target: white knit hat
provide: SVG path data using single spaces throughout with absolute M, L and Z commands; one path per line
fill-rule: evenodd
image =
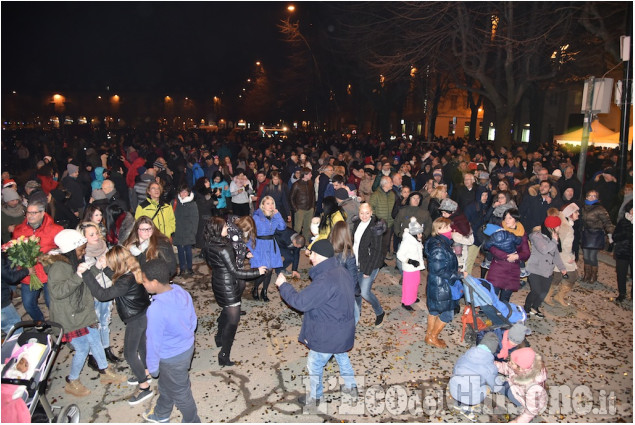
M 574 212 L 579 211 L 579 208 L 577 204 L 575 203 L 571 203 L 565 207 L 562 211 L 562 213 L 565 218 L 569 218 Z
M 54 241 L 59 248 L 61 253 L 67 253 L 85 244 L 87 240 L 81 233 L 76 230 L 72 229 L 64 229 L 55 236 Z
M 419 235 L 417 234 L 422 234 L 424 229 L 422 225 L 418 223 L 416 217 L 412 217 L 410 218 L 409 229 L 409 233 L 414 236 Z

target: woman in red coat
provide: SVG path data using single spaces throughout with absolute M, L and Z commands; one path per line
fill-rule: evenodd
M 520 289 L 520 262 L 529 260 L 530 255 L 530 251 L 526 232 L 522 237 L 522 241 L 515 252 L 510 254 L 496 247 L 495 245 L 490 248 L 493 257 L 487 277 L 487 279 L 495 288 L 496 293 L 501 301 L 509 302 L 512 294 Z M 503 216 L 503 221 L 506 227 L 511 229 L 515 229 L 517 225 L 517 221 L 508 209 Z

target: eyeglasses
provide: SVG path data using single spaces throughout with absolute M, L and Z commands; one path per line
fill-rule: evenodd
M 138 228 L 139 231 L 145 232 L 149 232 L 153 230 L 153 228 L 151 227 L 149 228 Z
M 27 210 L 26 215 L 34 215 L 39 214 L 45 212 L 43 211 L 28 211 Z

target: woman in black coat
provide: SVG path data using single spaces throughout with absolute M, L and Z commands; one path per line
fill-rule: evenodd
M 177 262 L 170 239 L 163 235 L 154 224 L 151 218 L 146 216 L 141 216 L 136 221 L 129 236 L 123 244 L 137 260 L 142 268 L 147 261 L 159 258 L 166 262 L 171 278 L 176 274 Z
M 355 322 L 357 323 L 361 314 L 361 300 L 362 298 L 369 302 L 373 308 L 376 317 L 374 326 L 378 327 L 382 324 L 385 313 L 378 299 L 372 292 L 372 285 L 379 271 L 383 262 L 383 258 L 381 246 L 382 238 L 386 230 L 386 224 L 384 220 L 378 219 L 374 216 L 370 204 L 366 203 L 362 203 L 359 210 L 359 216 L 352 219 L 353 249 L 359 271 L 358 276 L 358 280 L 361 290 L 361 298 L 356 298 L 355 315 Z
M 134 375 L 134 379 L 129 379 L 129 383 L 134 382 L 138 384 L 138 391 L 128 399 L 130 405 L 135 405 L 153 396 L 153 392 L 150 388 L 150 378 L 147 372 L 146 361 L 146 340 L 145 335 L 147 327 L 146 311 L 150 303 L 149 296 L 141 282 L 142 278 L 141 269 L 137 260 L 132 256 L 128 250 L 117 244 L 94 265 L 96 269 L 92 271 L 87 263 L 81 263 L 76 271 L 96 299 L 103 302 L 115 299 L 118 314 L 125 324 L 124 349 L 124 356 Z M 111 287 L 103 288 L 95 278 L 95 273 L 103 272 L 113 283 Z
M 218 202 L 216 198 L 212 193 L 210 181 L 207 177 L 202 177 L 197 180 L 193 189 L 198 210 L 198 217 L 199 217 L 197 225 L 196 242 L 196 248 L 203 249 L 205 245 L 204 234 L 205 223 L 212 217 L 212 210 L 216 202 Z
M 230 354 L 240 317 L 241 291 L 236 279 L 254 279 L 266 273 L 266 267 L 263 266 L 257 269 L 243 270 L 237 268 L 235 254 L 231 242 L 228 238 L 228 233 L 226 221 L 219 217 L 213 217 L 206 223 L 205 234 L 206 245 L 204 249 L 205 257 L 208 265 L 212 271 L 212 288 L 217 303 L 223 308 L 218 323 L 218 331 L 215 337 L 216 345 L 221 348 L 218 358 L 220 366 L 230 366 L 234 364 L 230 359 Z
M 614 257 L 616 261 L 616 270 L 619 295 L 616 299 L 618 303 L 626 300 L 626 282 L 628 270 L 633 270 L 633 207 L 633 202 L 631 201 L 625 205 L 625 216 L 619 220 L 613 234 L 613 240 L 615 244 L 614 249 Z M 633 290 L 631 287 L 631 300 Z

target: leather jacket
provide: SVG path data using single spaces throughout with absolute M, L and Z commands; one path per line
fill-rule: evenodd
M 130 272 L 124 274 L 116 279 L 111 287 L 107 288 L 102 288 L 95 278 L 94 274 L 98 269 L 86 270 L 82 275 L 82 279 L 96 299 L 103 302 L 108 300 L 115 299 L 117 311 L 122 320 L 126 323 L 132 319 L 146 313 L 146 310 L 150 304 L 149 296 L 144 286 L 136 282 L 134 275 Z M 113 276 L 113 271 L 109 268 L 105 268 L 104 272 L 111 280 Z
M 307 181 L 300 180 L 295 182 L 292 186 L 289 199 L 291 206 L 294 211 L 303 210 L 309 210 L 315 207 L 315 195 L 312 180 Z
M 241 270 L 236 267 L 236 263 L 235 254 L 230 240 L 222 237 L 217 237 L 211 239 L 206 245 L 204 249 L 206 261 L 212 272 L 212 289 L 217 302 L 222 307 L 226 307 L 241 302 L 241 295 L 236 279 L 240 279 L 245 280 L 254 279 L 260 276 L 258 269 Z

